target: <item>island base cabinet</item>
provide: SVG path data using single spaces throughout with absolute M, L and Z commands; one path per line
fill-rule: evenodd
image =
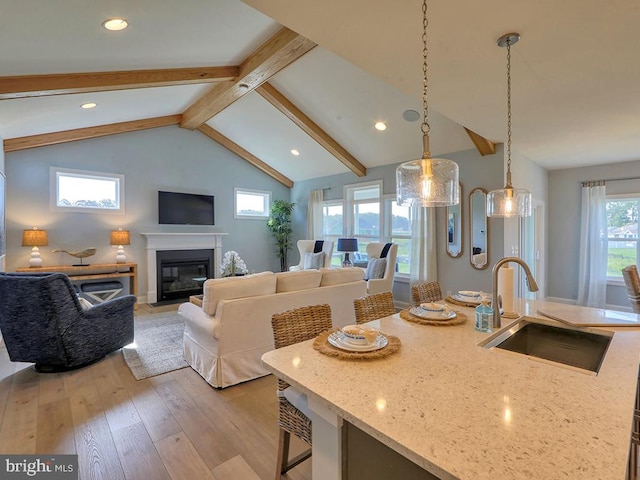
M 639 369 L 634 413 L 633 424 L 633 428 L 631 436 L 631 441 L 627 474 L 627 480 L 638 480 L 638 458 L 639 454 L 638 450 L 640 447 L 640 369 Z
M 344 422 L 343 431 L 343 467 L 342 480 L 388 480 L 392 479 L 413 480 L 439 480 L 439 478 L 433 475 L 408 459 L 348 422 Z

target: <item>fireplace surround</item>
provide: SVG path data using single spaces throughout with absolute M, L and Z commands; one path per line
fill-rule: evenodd
M 161 251 L 176 250 L 194 250 L 213 249 L 213 264 L 210 269 L 210 278 L 214 278 L 219 275 L 217 269 L 222 260 L 223 249 L 222 239 L 229 234 L 225 233 L 161 233 L 152 232 L 140 234 L 146 238 L 147 248 L 147 303 L 158 303 L 158 299 L 157 252 Z

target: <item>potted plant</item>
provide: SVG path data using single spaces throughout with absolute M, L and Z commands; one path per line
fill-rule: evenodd
M 288 252 L 291 248 L 292 226 L 291 218 L 295 203 L 283 200 L 275 200 L 270 207 L 270 218 L 267 225 L 274 237 L 276 245 L 276 253 L 280 260 L 280 267 L 282 272 L 287 271 L 288 265 Z
M 237 252 L 233 251 L 227 251 L 224 255 L 224 257 L 220 266 L 220 272 L 222 277 L 240 276 L 245 275 L 248 271 L 245 262 L 241 258 Z

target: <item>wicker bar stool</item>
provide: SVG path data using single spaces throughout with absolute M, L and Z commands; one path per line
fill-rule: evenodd
M 429 282 L 423 282 L 412 284 L 411 291 L 412 301 L 414 305 L 418 305 L 421 303 L 438 301 L 443 299 L 440 284 L 436 281 Z
M 636 265 L 631 265 L 622 269 L 622 272 L 628 296 L 631 306 L 633 313 L 640 313 L 640 279 Z
M 354 300 L 356 323 L 359 324 L 378 319 L 396 313 L 393 296 L 392 292 L 385 292 L 367 296 Z
M 280 479 L 286 472 L 311 456 L 311 448 L 290 460 L 289 455 L 290 433 L 295 435 L 311 447 L 312 441 L 312 426 L 310 418 L 300 410 L 306 408 L 306 396 L 297 391 L 283 380 L 278 379 L 279 417 L 279 437 L 276 474 L 276 480 Z M 272 324 L 275 348 L 280 348 L 314 338 L 321 333 L 332 328 L 331 310 L 329 304 L 322 304 L 299 308 L 272 315 Z

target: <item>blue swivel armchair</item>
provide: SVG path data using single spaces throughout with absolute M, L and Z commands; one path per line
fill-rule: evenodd
M 0 273 L 0 328 L 10 359 L 16 362 L 33 362 L 38 372 L 51 372 L 69 370 L 87 365 L 132 342 L 134 337 L 134 306 L 136 299 L 133 295 L 118 297 L 85 310 L 81 307 L 73 286 L 67 275 L 60 273 Z

